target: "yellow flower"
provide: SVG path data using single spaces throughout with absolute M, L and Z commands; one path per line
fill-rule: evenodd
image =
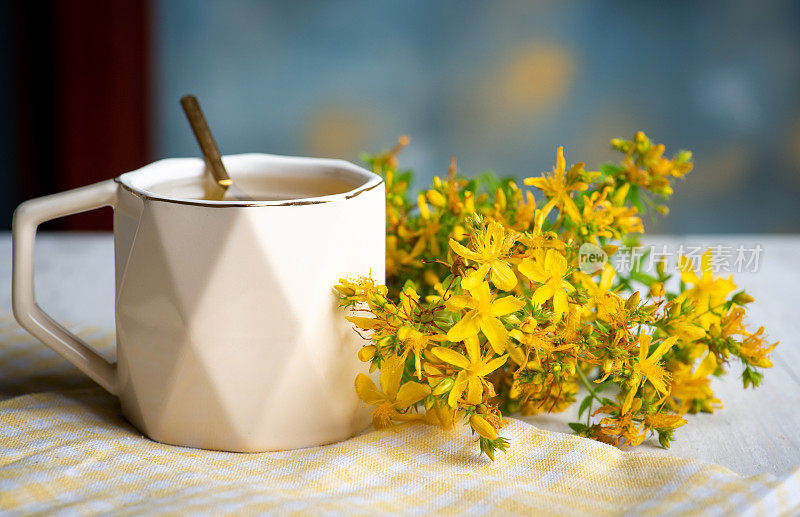
M 410 265 L 415 265 L 415 261 L 424 248 L 415 250 L 411 253 L 399 247 L 399 241 L 397 235 L 387 235 L 386 240 L 386 275 L 390 277 L 400 274 L 400 269 Z
M 682 426 L 687 423 L 687 420 L 681 416 L 676 414 L 662 413 L 650 413 L 645 416 L 644 421 L 646 427 L 653 429 L 675 429 Z
M 690 316 L 685 315 L 671 319 L 667 325 L 666 328 L 670 335 L 676 336 L 684 342 L 691 342 L 705 337 L 706 331 L 701 327 L 695 324 L 691 321 Z
M 422 419 L 424 415 L 406 413 L 410 407 L 425 397 L 430 394 L 430 386 L 411 381 L 400 386 L 404 365 L 402 358 L 394 357 L 384 361 L 381 372 L 379 389 L 367 375 L 360 373 L 355 380 L 355 389 L 360 399 L 366 403 L 376 407 L 373 411 L 373 425 L 377 428 L 385 428 L 391 426 L 394 421 L 408 421 Z
M 606 263 L 603 269 L 598 282 L 593 279 L 593 276 L 579 271 L 575 273 L 575 277 L 579 280 L 582 286 L 592 298 L 601 298 L 612 290 L 613 281 L 617 273 L 610 264 Z M 595 305 L 591 301 L 589 305 Z
M 694 370 L 692 364 L 678 363 L 677 361 L 671 362 L 670 367 L 672 371 L 672 381 L 670 395 L 674 402 L 670 404 L 681 414 L 698 411 L 711 412 L 715 409 L 722 408 L 722 402 L 715 397 L 710 387 L 709 376 L 715 372 L 718 365 L 716 357 L 713 353 L 708 352 L 706 356 Z
M 548 354 L 555 352 L 566 350 L 575 346 L 570 343 L 559 344 L 551 334 L 555 331 L 556 327 L 553 325 L 543 328 L 539 326 L 535 319 L 531 318 L 530 320 L 525 322 L 519 329 L 514 329 L 510 331 L 509 335 L 532 350 L 538 352 L 544 352 Z
M 517 209 L 513 226 L 516 230 L 523 231 L 527 230 L 534 221 L 537 213 L 535 199 L 532 192 L 526 191 L 523 199 L 521 195 L 517 203 Z M 512 188 L 517 189 L 516 184 Z
M 462 245 L 453 239 L 449 240 L 450 248 L 457 254 L 480 265 L 478 269 L 471 272 L 462 279 L 461 286 L 467 289 L 473 289 L 486 278 L 487 273 L 491 273 L 490 281 L 501 290 L 510 291 L 517 285 L 517 279 L 507 260 L 508 254 L 516 239 L 516 234 L 506 234 L 505 228 L 493 220 L 480 233 L 472 244 L 474 251 Z
M 652 354 L 648 356 L 649 347 L 652 340 L 652 336 L 645 334 L 641 334 L 638 339 L 639 343 L 639 350 L 638 361 L 633 363 L 632 367 L 633 373 L 631 379 L 633 381 L 622 407 L 622 413 L 627 413 L 631 407 L 636 393 L 640 385 L 647 379 L 659 393 L 665 395 L 670 392 L 667 383 L 670 377 L 659 363 L 660 358 L 674 345 L 677 340 L 677 336 L 673 336 L 663 340 Z
M 627 444 L 633 446 L 641 444 L 644 440 L 646 436 L 646 432 L 634 422 L 632 414 L 624 413 L 618 416 L 604 417 L 600 422 L 599 435 L 595 436 L 599 440 L 608 442 L 614 445 L 619 445 L 624 437 Z M 617 409 L 614 407 L 604 406 L 593 413 L 606 412 Z
M 525 185 L 534 186 L 542 190 L 549 200 L 542 210 L 543 218 L 547 216 L 553 207 L 558 207 L 561 212 L 567 214 L 575 222 L 580 221 L 580 214 L 572 198 L 572 191 L 582 191 L 588 188 L 587 184 L 577 180 L 578 174 L 583 168 L 584 164 L 580 163 L 575 165 L 567 173 L 565 160 L 562 146 L 557 148 L 557 162 L 552 174 L 536 178 L 528 178 L 524 180 Z
M 560 240 L 557 233 L 550 231 L 542 231 L 542 227 L 544 220 L 541 210 L 535 210 L 534 221 L 534 228 L 529 232 L 522 234 L 517 240 L 530 249 L 551 248 L 559 250 L 563 250 L 567 247 L 566 243 Z
M 755 333 L 747 333 L 745 336 L 739 349 L 739 354 L 746 359 L 749 364 L 758 367 L 768 368 L 774 366 L 768 355 L 778 346 L 778 341 L 768 346 L 764 342 L 765 337 L 764 334 L 765 330 L 763 326 Z
M 420 255 L 428 249 L 433 256 L 439 256 L 441 250 L 437 234 L 441 228 L 438 215 L 435 217 L 423 217 L 419 219 L 421 228 L 415 234 L 419 236 L 410 254 L 415 257 Z M 424 204 L 424 197 L 422 201 Z
M 411 351 L 415 357 L 415 364 L 416 374 L 418 378 L 422 379 L 421 355 L 423 350 L 427 349 L 428 345 L 437 342 L 446 340 L 447 336 L 440 334 L 429 334 L 423 333 L 413 328 L 407 326 L 403 326 L 397 330 L 397 337 L 405 347 L 405 351 L 404 355 Z
M 531 299 L 534 304 L 539 306 L 548 300 L 553 299 L 554 320 L 559 321 L 568 310 L 567 292 L 575 289 L 565 278 L 568 271 L 568 264 L 563 255 L 552 249 L 548 249 L 543 261 L 529 258 L 524 259 L 517 268 L 520 272 L 534 282 L 542 284 L 535 291 Z
M 610 228 L 614 221 L 611 202 L 606 199 L 612 188 L 608 187 L 601 192 L 596 191 L 587 196 L 583 194 L 583 201 L 584 205 L 582 210 L 580 219 L 573 221 L 581 225 L 580 229 L 583 236 L 588 235 L 589 241 L 598 244 L 597 237 L 612 237 L 613 235 Z
M 455 383 L 448 397 L 448 404 L 454 408 L 466 389 L 466 403 L 473 405 L 482 403 L 484 388 L 484 377 L 498 368 L 506 362 L 508 355 L 492 358 L 494 355 L 491 351 L 484 356 L 480 355 L 480 346 L 477 337 L 473 336 L 465 339 L 467 356 L 449 348 L 437 347 L 432 350 L 433 355 L 439 359 L 454 366 L 459 369 Z
M 468 291 L 470 295 L 454 295 L 447 300 L 446 305 L 448 310 L 455 312 L 465 309 L 471 309 L 447 332 L 447 337 L 450 341 L 459 342 L 477 336 L 478 332 L 483 332 L 494 350 L 499 354 L 504 353 L 508 335 L 507 329 L 498 317 L 518 311 L 524 306 L 524 302 L 512 296 L 508 296 L 498 299 L 491 293 L 487 282 L 483 282 L 475 288 Z
M 712 252 L 710 248 L 701 256 L 701 277 L 694 272 L 692 263 L 686 256 L 679 257 L 679 264 L 682 281 L 693 286 L 682 294 L 675 300 L 681 302 L 687 298 L 695 300 L 695 309 L 699 323 L 705 330 L 709 330 L 712 323 L 719 323 L 720 319 L 719 313 L 729 293 L 736 289 L 731 276 L 727 279 L 715 277 L 712 272 Z

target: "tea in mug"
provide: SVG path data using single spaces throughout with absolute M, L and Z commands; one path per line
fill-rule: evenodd
M 235 178 L 236 185 L 256 201 L 278 201 L 303 199 L 344 193 L 356 188 L 358 184 L 336 177 L 322 178 L 318 176 L 310 178 L 285 175 L 275 176 L 265 176 L 244 176 L 240 178 Z M 169 181 L 154 185 L 147 189 L 154 194 L 167 197 L 197 200 L 210 199 L 207 194 L 214 191 L 215 185 L 210 177 L 206 180 L 200 180 L 192 178 Z M 223 201 L 234 201 L 237 199 L 226 192 Z

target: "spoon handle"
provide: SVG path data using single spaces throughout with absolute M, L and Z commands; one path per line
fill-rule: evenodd
M 207 161 L 212 174 L 217 184 L 225 188 L 230 186 L 232 182 L 222 162 L 221 155 L 196 97 L 192 95 L 184 95 L 180 101 L 191 127 L 200 146 L 203 154 Z

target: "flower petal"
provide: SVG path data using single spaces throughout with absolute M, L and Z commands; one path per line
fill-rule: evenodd
M 477 335 L 466 339 L 465 344 L 467 352 L 467 356 L 470 363 L 476 363 L 480 358 L 480 344 Z
M 492 253 L 499 253 L 501 250 L 504 243 L 505 235 L 505 230 L 503 226 L 495 221 L 491 221 L 488 226 L 486 234 L 486 238 L 491 241 L 490 249 Z
M 399 390 L 394 404 L 397 409 L 405 409 L 430 394 L 430 386 L 412 381 L 402 385 Z
M 561 199 L 563 200 L 564 208 L 567 215 L 575 222 L 580 221 L 580 215 L 578 210 L 572 198 L 567 195 L 563 195 Z
M 625 399 L 621 409 L 622 414 L 626 413 L 630 410 L 633 400 L 638 389 L 640 383 L 637 383 L 631 387 Z
M 434 347 L 431 351 L 435 357 L 443 361 L 463 369 L 469 368 L 470 363 L 464 355 L 454 350 L 442 347 Z
M 491 308 L 492 308 L 491 312 L 493 316 L 501 316 L 515 312 L 523 308 L 525 304 L 525 302 L 513 296 L 507 296 L 493 301 Z
M 490 361 L 484 366 L 477 369 L 475 373 L 483 376 L 488 374 L 501 367 L 507 360 L 508 356 L 507 354 L 500 357 L 498 357 Z
M 548 249 L 545 257 L 544 268 L 550 276 L 562 278 L 566 274 L 567 268 L 567 262 L 562 254 L 552 249 Z
M 363 373 L 359 373 L 355 380 L 355 387 L 357 395 L 361 400 L 370 405 L 376 405 L 387 399 L 385 397 L 380 391 L 370 377 Z
M 491 268 L 492 274 L 491 279 L 493 284 L 504 291 L 511 291 L 517 284 L 517 278 L 512 269 L 506 262 L 497 260 L 491 264 Z
M 649 356 L 648 360 L 657 361 L 673 346 L 678 339 L 678 336 L 672 336 L 667 338 L 661 343 L 659 345 L 653 353 Z
M 557 149 L 557 157 L 556 170 L 563 173 L 566 168 L 566 163 L 563 150 L 563 146 L 559 146 Z
M 554 291 L 551 285 L 545 284 L 535 290 L 531 298 L 531 302 L 536 306 L 540 306 L 549 299 L 553 297 Z
M 353 316 L 345 316 L 345 319 L 351 322 L 357 327 L 361 329 L 368 330 L 378 328 L 380 325 L 380 320 L 376 318 L 369 317 Z
M 481 403 L 482 399 L 483 391 L 483 387 L 481 381 L 475 376 L 473 375 L 468 378 L 468 386 L 466 400 L 468 404 L 476 405 Z
M 454 386 L 451 390 L 448 397 L 448 404 L 452 407 L 456 407 L 459 399 L 467 386 L 467 381 L 466 372 L 462 371 L 458 373 Z
M 383 361 L 381 370 L 380 381 L 381 389 L 387 399 L 393 399 L 396 395 L 399 388 L 402 375 L 404 370 L 405 360 L 405 356 L 392 356 Z
M 645 361 L 649 352 L 649 347 L 652 340 L 652 336 L 647 334 L 641 334 L 639 337 L 639 349 L 638 358 L 640 363 Z
M 517 267 L 518 271 L 535 283 L 545 283 L 549 276 L 540 265 L 538 262 L 530 258 L 525 258 Z
M 480 329 L 487 338 L 494 351 L 499 354 L 505 353 L 505 344 L 508 339 L 508 332 L 503 324 L 496 318 L 489 316 L 483 316 L 480 321 Z
M 566 292 L 562 289 L 558 288 L 560 289 L 555 290 L 553 297 L 554 319 L 558 322 L 568 310 L 569 306 Z
M 452 312 L 456 312 L 466 307 L 472 307 L 473 305 L 471 296 L 466 295 L 453 295 L 447 300 L 445 305 L 447 309 Z
M 475 261 L 480 261 L 481 257 L 478 254 L 459 243 L 453 239 L 449 239 L 449 244 L 450 248 L 457 254 L 465 258 Z
M 479 330 L 479 322 L 477 318 L 477 313 L 473 310 L 464 315 L 459 322 L 458 322 L 448 331 L 447 336 L 450 341 L 459 342 L 477 334 Z
M 482 264 L 477 270 L 473 270 L 462 279 L 461 283 L 462 287 L 466 289 L 471 290 L 475 289 L 479 284 L 483 282 L 489 270 L 489 264 Z

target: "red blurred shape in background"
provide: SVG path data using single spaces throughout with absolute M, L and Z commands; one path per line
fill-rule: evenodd
M 46 14 L 39 3 L 19 2 L 15 5 L 16 92 L 22 175 L 21 195 L 25 198 L 71 189 L 113 177 L 146 164 L 152 155 L 149 134 L 150 91 L 149 10 L 148 2 L 88 0 L 77 2 L 58 0 Z M 93 211 L 57 221 L 51 228 L 77 230 L 110 230 L 112 225 L 108 211 Z

